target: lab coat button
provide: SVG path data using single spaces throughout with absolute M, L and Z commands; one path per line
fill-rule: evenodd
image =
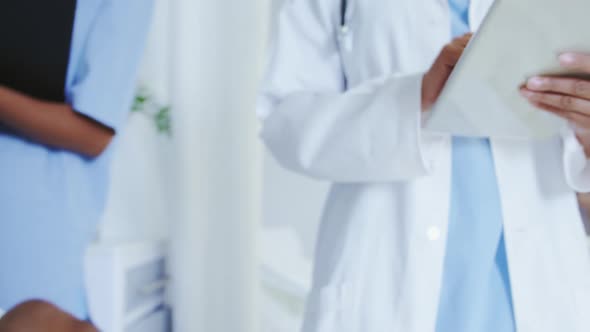
M 430 241 L 435 241 L 439 240 L 442 234 L 440 228 L 436 227 L 432 226 L 434 227 L 430 227 L 427 231 L 427 236 Z
M 348 34 L 349 30 L 349 27 L 347 25 L 343 25 L 340 30 L 341 35 L 345 35 Z

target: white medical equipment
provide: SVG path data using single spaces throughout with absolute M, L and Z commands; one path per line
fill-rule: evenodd
M 88 249 L 86 261 L 86 281 L 88 289 L 88 298 L 90 314 L 93 322 L 101 331 L 116 332 L 170 332 L 170 313 L 165 302 L 166 289 L 168 282 L 166 267 L 166 252 L 165 245 L 161 243 L 135 243 L 133 244 L 109 245 L 96 244 Z

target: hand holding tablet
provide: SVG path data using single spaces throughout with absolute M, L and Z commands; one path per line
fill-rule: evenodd
M 426 126 L 430 131 L 448 133 L 458 136 L 524 138 L 542 138 L 557 135 L 566 125 L 566 120 L 584 128 L 590 128 L 590 110 L 586 113 L 590 100 L 587 85 L 590 81 L 590 46 L 590 34 L 579 33 L 587 26 L 587 14 L 590 10 L 590 1 L 581 0 L 497 0 L 456 67 L 433 110 L 432 115 Z
M 530 78 L 521 89 L 522 95 L 529 100 L 532 104 L 540 109 L 548 111 L 569 121 L 577 127 L 581 129 L 590 129 L 590 78 L 590 54 L 570 53 L 565 53 L 559 57 L 561 65 L 566 69 L 580 71 L 580 75 L 570 76 L 537 76 Z

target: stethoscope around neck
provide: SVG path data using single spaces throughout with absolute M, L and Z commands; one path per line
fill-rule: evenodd
M 341 0 L 340 7 L 340 20 L 339 33 L 340 37 L 342 37 L 347 34 L 349 30 L 347 13 L 350 0 Z
M 341 6 L 340 19 L 341 17 L 340 23 L 341 27 L 347 26 L 346 25 L 346 14 L 347 10 L 348 0 L 341 0 Z

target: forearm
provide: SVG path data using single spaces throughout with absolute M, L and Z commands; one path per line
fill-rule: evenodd
M 266 94 L 262 95 L 259 113 L 264 115 L 261 137 L 272 154 L 283 167 L 314 178 L 334 182 L 385 182 L 409 180 L 424 175 L 428 172 L 427 161 L 431 144 L 424 144 L 420 127 L 421 117 L 420 89 L 423 74 L 413 73 L 379 78 L 365 82 L 343 93 L 324 93 L 316 91 L 296 92 L 281 98 L 278 87 L 271 87 Z
M 56 103 L 41 101 L 22 94 L 8 88 L 0 86 L 0 123 L 20 135 L 40 144 L 59 149 L 66 150 L 88 157 L 97 157 L 103 152 L 110 142 L 114 134 L 112 130 L 76 112 L 68 105 L 64 103 Z
M 590 211 L 590 194 L 578 194 L 578 198 L 580 206 L 580 207 L 586 211 Z

